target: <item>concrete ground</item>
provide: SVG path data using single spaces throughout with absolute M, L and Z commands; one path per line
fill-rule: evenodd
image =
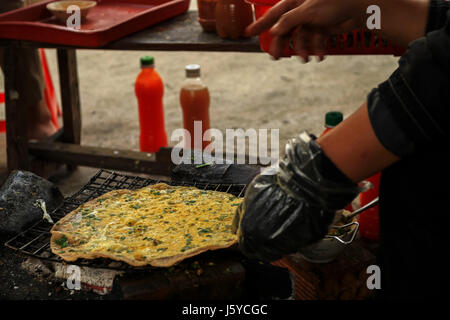
M 139 142 L 138 110 L 133 84 L 139 71 L 139 58 L 143 55 L 154 55 L 157 69 L 165 84 L 164 104 L 166 128 L 169 139 L 174 129 L 182 127 L 182 117 L 179 101 L 179 89 L 184 77 L 184 66 L 191 63 L 201 64 L 203 78 L 209 88 L 211 96 L 211 126 L 223 131 L 227 128 L 276 128 L 280 130 L 280 148 L 282 149 L 287 140 L 305 129 L 316 134 L 322 132 L 325 112 L 332 110 L 342 111 L 346 117 L 363 103 L 368 92 L 392 73 L 396 67 L 398 58 L 390 56 L 330 56 L 322 63 L 312 62 L 303 65 L 296 57 L 273 62 L 267 54 L 192 52 L 125 52 L 78 50 L 78 59 L 83 124 L 82 135 L 82 144 L 138 150 Z M 59 182 L 63 192 L 69 195 L 88 180 L 98 169 L 81 168 L 71 176 Z M 55 50 L 46 50 L 55 85 L 58 84 Z M 4 158 L 4 147 L 0 141 L 0 158 Z M 4 119 L 4 111 L 1 107 L 0 119 Z M 4 85 L 0 79 L 0 90 Z M 190 7 L 195 8 L 195 0 Z M 171 146 L 177 143 L 168 141 Z

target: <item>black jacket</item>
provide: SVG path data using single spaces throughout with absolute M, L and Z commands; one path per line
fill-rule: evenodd
M 389 78 L 370 93 L 367 100 L 371 124 L 380 142 L 389 150 L 403 159 L 399 162 L 383 171 L 380 188 L 380 250 L 379 259 L 382 287 L 380 297 L 391 299 L 426 298 L 444 298 L 450 285 L 450 227 L 450 155 L 449 149 L 450 111 L 450 20 L 449 2 L 438 0 L 431 0 L 426 36 L 410 43 L 407 52 L 399 59 L 399 67 Z

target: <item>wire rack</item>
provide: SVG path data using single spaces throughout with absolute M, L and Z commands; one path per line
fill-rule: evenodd
M 174 182 L 161 180 L 157 180 L 134 176 L 127 175 L 106 170 L 100 170 L 90 181 L 77 192 L 70 197 L 65 199 L 61 206 L 55 210 L 50 214 L 55 223 L 67 214 L 71 212 L 81 205 L 106 193 L 113 190 L 124 189 L 134 190 L 161 182 L 174 186 L 193 186 L 203 190 L 211 190 L 229 193 L 239 197 L 243 196 L 247 185 L 239 184 L 219 184 Z M 41 220 L 5 243 L 6 246 L 15 250 L 20 253 L 37 258 L 49 261 L 58 262 L 63 262 L 64 260 L 51 252 L 50 243 L 52 225 L 45 220 Z M 80 259 L 70 264 L 92 267 L 119 270 L 142 269 L 145 267 L 133 267 L 123 262 L 114 261 L 109 259 Z

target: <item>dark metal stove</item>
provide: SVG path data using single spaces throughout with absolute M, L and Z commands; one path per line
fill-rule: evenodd
M 139 267 L 131 266 L 125 263 L 108 259 L 79 259 L 71 264 L 86 268 L 107 269 L 122 272 L 122 276 L 115 281 L 115 289 L 121 291 L 123 298 L 176 299 L 224 299 L 245 297 L 262 298 L 274 297 L 287 298 L 292 294 L 292 285 L 288 271 L 262 262 L 249 261 L 235 248 L 211 251 L 185 260 L 171 268 L 158 268 L 149 266 Z M 129 189 L 133 190 L 161 182 L 177 186 L 192 186 L 205 190 L 212 190 L 229 193 L 239 197 L 243 196 L 246 188 L 244 184 L 188 183 L 177 181 L 169 181 L 157 180 L 123 174 L 105 170 L 100 170 L 86 185 L 73 195 L 65 200 L 62 205 L 51 214 L 53 221 L 57 221 L 84 203 L 98 197 L 107 192 L 119 189 Z M 52 253 L 50 247 L 51 230 L 52 225 L 43 219 L 5 243 L 6 246 L 26 255 L 59 265 L 66 265 L 63 259 Z

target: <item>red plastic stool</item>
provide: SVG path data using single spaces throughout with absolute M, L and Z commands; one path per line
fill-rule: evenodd
M 39 49 L 40 53 L 44 79 L 45 83 L 44 97 L 49 111 L 51 115 L 51 120 L 54 125 L 56 129 L 59 129 L 58 119 L 62 114 L 59 104 L 57 100 L 50 72 L 49 71 L 46 57 L 44 49 Z M 6 132 L 6 124 L 5 120 L 0 120 L 0 133 Z M 0 93 L 0 104 L 5 103 L 5 97 L 4 93 Z

